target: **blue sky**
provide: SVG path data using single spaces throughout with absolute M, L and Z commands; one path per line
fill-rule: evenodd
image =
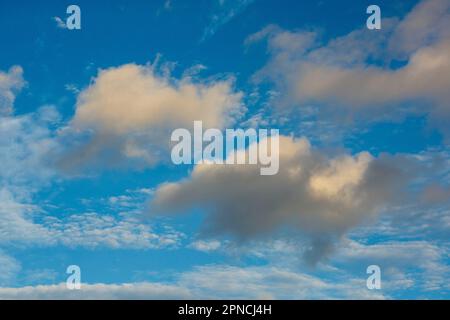
M 148 1 L 76 1 L 81 10 L 81 30 L 70 30 L 56 22 L 66 20 L 69 1 L 15 1 L 0 3 L 0 252 L 0 298 L 278 298 L 285 299 L 372 298 L 448 298 L 450 207 L 449 91 L 450 85 L 450 4 L 445 0 L 377 1 L 382 13 L 382 30 L 366 30 L 366 9 L 373 1 L 274 1 L 270 0 Z M 175 166 L 170 161 L 170 131 L 191 125 L 194 120 L 203 120 L 207 126 L 219 128 L 276 128 L 282 134 L 280 173 L 272 178 L 255 177 L 252 168 Z M 376 264 L 382 268 L 382 290 L 366 289 L 366 267 Z M 66 290 L 67 265 L 79 265 L 82 272 L 82 290 Z

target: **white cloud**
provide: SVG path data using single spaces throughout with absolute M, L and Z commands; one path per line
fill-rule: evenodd
M 443 39 L 449 39 L 450 35 L 450 6 L 447 0 L 427 0 L 419 3 L 396 27 L 392 36 L 389 40 L 389 50 L 392 54 L 402 58 L 407 58 L 409 54 L 414 52 L 421 48 L 437 42 Z
M 238 267 L 222 265 L 198 267 L 191 271 L 182 273 L 173 284 L 151 283 L 147 282 L 141 283 L 115 284 L 83 284 L 81 290 L 68 290 L 64 284 L 17 288 L 0 288 L 0 299 L 137 299 L 337 299 L 382 299 L 386 297 L 381 293 L 367 290 L 365 279 L 347 279 L 343 282 L 324 281 L 310 275 L 277 268 L 265 267 Z
M 33 222 L 34 217 L 42 213 L 39 207 L 31 204 L 33 195 L 44 187 L 49 185 L 50 181 L 55 177 L 55 172 L 52 168 L 49 156 L 52 149 L 57 147 L 57 143 L 48 127 L 59 116 L 53 107 L 46 106 L 39 109 L 33 114 L 12 117 L 8 116 L 0 117 L 0 161 L 1 165 L 0 176 L 0 244 L 9 243 L 34 242 L 39 243 L 48 241 L 47 231 L 41 226 Z
M 305 273 L 297 272 L 288 269 L 264 266 L 265 267 L 240 267 L 221 265 L 199 267 L 190 272 L 184 273 L 180 278 L 179 283 L 190 288 L 199 297 L 208 297 L 218 299 L 224 298 L 229 299 L 366 299 L 381 299 L 385 298 L 382 293 L 367 291 L 365 279 L 357 279 L 347 278 L 343 281 L 327 281 Z
M 33 222 L 33 215 L 40 211 L 38 207 L 17 200 L 11 192 L 4 188 L 0 190 L 0 245 L 25 243 L 40 244 L 50 241 L 48 230 L 44 227 Z
M 156 231 L 148 224 L 131 217 L 131 212 L 144 202 L 144 197 L 148 196 L 149 190 L 131 191 L 128 194 L 109 198 L 109 208 L 115 215 L 91 213 L 67 215 L 57 218 L 50 215 L 39 205 L 33 203 L 35 194 L 55 182 L 58 178 L 51 156 L 62 147 L 51 128 L 52 124 L 59 123 L 60 115 L 53 106 L 43 106 L 34 113 L 18 116 L 0 116 L 0 247 L 25 244 L 30 246 L 39 245 L 51 246 L 58 245 L 93 248 L 98 246 L 113 248 L 138 248 L 145 249 L 177 246 L 183 235 L 171 229 Z M 124 209 L 130 211 L 129 215 L 117 211 Z
M 61 29 L 67 29 L 66 23 L 59 17 L 56 16 L 52 18 L 56 23 L 56 26 Z
M 18 261 L 17 261 L 13 258 L 5 254 L 4 252 L 0 250 L 0 264 L 1 268 L 0 277 L 0 286 L 3 285 L 9 285 L 14 279 L 19 271 L 20 271 L 21 267 Z
M 0 299 L 11 300 L 9 299 L 29 300 L 40 299 L 38 300 L 53 299 L 57 299 L 68 300 L 72 299 L 81 300 L 85 299 L 88 300 L 103 299 L 107 300 L 122 299 L 189 299 L 193 297 L 188 290 L 174 286 L 155 283 L 140 283 L 118 284 L 82 284 L 82 290 L 68 290 L 65 283 L 56 285 L 47 285 L 31 286 L 19 288 L 0 288 Z
M 143 66 L 129 64 L 119 67 L 100 71 L 94 83 L 79 94 L 75 115 L 68 128 L 62 131 L 62 137 L 66 136 L 68 144 L 75 137 L 81 145 L 71 144 L 74 150 L 70 150 L 63 157 L 60 167 L 69 170 L 93 163 L 107 164 L 112 166 L 124 164 L 146 166 L 156 164 L 168 150 L 170 143 L 170 133 L 177 128 L 191 128 L 194 120 L 202 120 L 206 127 L 222 128 L 233 123 L 243 112 L 241 101 L 242 94 L 233 90 L 232 80 L 219 80 L 206 83 L 192 82 L 192 78 L 188 77 L 178 80 L 166 75 L 157 75 L 154 66 Z M 80 143 L 80 135 L 86 139 Z
M 191 243 L 190 247 L 196 250 L 205 252 L 209 252 L 218 250 L 221 246 L 221 242 L 217 240 L 211 240 L 207 241 L 203 240 L 197 240 L 192 243 Z
M 215 0 L 215 8 L 211 16 L 209 24 L 205 29 L 203 33 L 202 37 L 200 41 L 204 41 L 208 39 L 214 35 L 221 27 L 229 22 L 236 16 L 242 13 L 248 6 L 252 4 L 255 0 Z
M 0 70 L 0 117 L 2 116 L 11 114 L 13 111 L 13 107 L 16 95 L 24 86 L 25 82 L 23 78 L 23 69 L 19 66 L 12 66 L 7 73 Z
M 49 156 L 52 150 L 58 147 L 57 141 L 54 138 L 53 134 L 49 128 L 49 124 L 53 121 L 58 118 L 57 111 L 52 107 L 47 106 L 42 108 L 38 109 L 36 113 L 12 117 L 8 116 L 4 117 L 0 117 L 0 162 L 3 168 L 0 172 L 1 181 L 0 186 L 7 187 L 19 187 L 23 190 L 22 197 L 24 197 L 43 185 L 55 175 Z
M 156 249 L 174 247 L 178 246 L 184 235 L 170 228 L 166 228 L 161 231 L 157 232 L 148 224 L 146 224 L 133 217 L 117 217 L 105 214 L 89 213 L 71 215 L 62 219 L 50 216 L 45 217 L 43 224 L 50 236 L 51 244 L 60 244 L 69 247 L 79 247 L 90 248 L 105 247 L 115 249 Z
M 365 244 L 350 240 L 346 240 L 340 247 L 333 260 L 333 263 L 351 270 L 352 266 L 370 265 L 374 264 L 380 266 L 382 271 L 383 277 L 386 281 L 386 289 L 398 291 L 414 286 L 416 290 L 427 291 L 439 291 L 443 292 L 450 289 L 446 275 L 450 272 L 450 268 L 445 264 L 445 260 L 448 255 L 448 251 L 445 244 L 441 243 L 440 246 L 434 243 L 425 241 L 390 241 L 371 244 Z M 397 287 L 399 278 L 404 282 L 405 288 Z
M 325 44 L 321 43 L 316 32 L 307 31 L 289 32 L 274 26 L 270 26 L 249 37 L 245 43 L 250 44 L 267 36 L 272 59 L 258 74 L 255 79 L 269 79 L 276 83 L 282 94 L 280 105 L 303 108 L 311 104 L 319 104 L 322 118 L 353 116 L 370 119 L 409 113 L 431 114 L 435 124 L 446 132 L 450 118 L 449 106 L 450 96 L 450 54 L 450 3 L 445 0 L 424 0 L 418 5 L 402 20 L 394 18 L 384 18 L 382 30 L 376 32 L 363 28 L 329 41 Z M 401 61 L 406 65 L 392 68 L 392 64 Z M 393 104 L 400 107 L 392 108 Z

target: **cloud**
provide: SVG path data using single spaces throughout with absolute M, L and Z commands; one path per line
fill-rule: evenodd
M 179 282 L 182 286 L 188 286 L 199 297 L 209 297 L 215 299 L 326 299 L 385 299 L 383 295 L 366 289 L 365 279 L 357 279 L 347 278 L 344 282 L 323 280 L 306 273 L 296 272 L 289 269 L 266 266 L 260 267 L 239 267 L 223 265 L 205 266 L 196 268 L 192 271 L 181 275 Z
M 157 229 L 132 217 L 131 211 L 136 210 L 143 197 L 148 195 L 149 190 L 131 191 L 124 195 L 110 198 L 108 210 L 115 214 L 89 212 L 69 215 L 59 212 L 58 217 L 50 215 L 40 204 L 34 204 L 36 194 L 57 181 L 60 177 L 54 163 L 53 156 L 63 149 L 61 142 L 52 128 L 61 125 L 59 113 L 54 106 L 43 106 L 34 112 L 18 116 L 9 115 L 0 116 L 0 247 L 23 245 L 82 247 L 91 249 L 99 247 L 141 249 L 157 249 L 177 246 L 183 235 L 169 228 Z M 12 88 L 23 82 L 21 67 L 15 67 L 10 70 L 7 78 L 1 78 L 2 89 L 7 88 L 5 79 L 15 78 L 16 82 L 8 80 Z M 7 94 L 9 103 L 13 103 L 13 96 Z
M 411 267 L 426 267 L 434 263 L 445 255 L 440 248 L 433 244 L 423 241 L 408 241 L 402 242 L 395 241 L 378 243 L 367 245 L 349 239 L 342 247 L 341 254 L 337 256 L 337 260 L 341 260 L 372 261 L 378 264 L 401 265 Z
M 392 36 L 389 40 L 389 50 L 394 55 L 400 58 L 407 58 L 409 54 L 414 52 L 425 46 L 439 42 L 444 39 L 449 39 L 450 35 L 450 23 L 449 19 L 450 11 L 450 6 L 447 0 L 427 0 L 419 3 L 396 27 Z
M 102 214 L 91 212 L 80 214 L 65 215 L 60 211 L 58 218 L 49 214 L 41 204 L 34 204 L 36 194 L 57 181 L 59 176 L 54 164 L 52 155 L 63 147 L 51 127 L 60 125 L 60 116 L 54 106 L 43 106 L 33 113 L 17 116 L 0 116 L 0 247 L 23 245 L 53 246 L 58 245 L 89 248 L 104 247 L 113 248 L 152 249 L 177 246 L 183 235 L 171 229 L 156 230 L 148 224 L 134 218 L 124 210 L 132 211 L 137 209 L 139 203 L 144 202 L 143 198 L 148 196 L 148 190 L 142 190 L 111 198 L 107 209 L 116 214 Z
M 431 184 L 424 190 L 423 197 L 422 199 L 424 203 L 431 204 L 435 204 L 444 203 L 450 201 L 450 187 L 438 184 Z
M 51 241 L 47 228 L 33 222 L 33 215 L 40 211 L 38 207 L 22 201 L 20 201 L 8 190 L 3 187 L 0 191 L 0 245 L 27 243 L 40 244 Z
M 0 117 L 0 147 L 2 152 L 0 154 L 0 160 L 3 170 L 0 171 L 0 187 L 18 188 L 22 188 L 21 196 L 24 197 L 29 194 L 38 189 L 56 174 L 49 159 L 49 155 L 53 149 L 58 148 L 58 144 L 50 127 L 53 123 L 59 119 L 59 115 L 55 108 L 50 106 L 46 106 L 38 109 L 35 113 L 18 116 L 8 116 Z
M 65 22 L 59 17 L 56 16 L 52 18 L 56 23 L 56 26 L 61 29 L 67 29 L 67 26 Z
M 221 27 L 229 22 L 236 16 L 240 14 L 251 4 L 256 0 L 215 0 L 216 4 L 210 19 L 209 25 L 205 29 L 201 39 L 201 42 L 205 41 L 213 36 Z
M 116 217 L 112 215 L 104 214 L 100 214 L 92 213 L 74 214 L 64 218 L 60 218 L 49 216 L 45 217 L 42 226 L 48 231 L 51 241 L 50 245 L 63 245 L 69 247 L 82 247 L 90 249 L 101 247 L 115 249 L 157 249 L 174 247 L 178 246 L 181 240 L 184 236 L 183 234 L 167 227 L 158 232 L 148 224 L 143 223 L 137 219 L 132 217 Z
M 268 240 L 255 240 L 239 246 L 232 242 L 225 242 L 217 249 L 220 253 L 234 257 L 250 257 L 258 259 L 258 264 L 264 263 L 264 267 L 298 273 L 307 271 L 312 276 L 319 276 L 324 283 L 334 279 L 340 279 L 336 283 L 351 285 L 353 277 L 365 278 L 367 266 L 377 265 L 381 268 L 382 278 L 382 293 L 391 297 L 417 297 L 419 292 L 434 294 L 450 293 L 450 288 L 446 276 L 450 270 L 446 263 L 449 251 L 448 243 L 443 242 L 401 239 L 401 233 L 396 237 L 391 237 L 387 240 L 380 240 L 378 230 L 372 230 L 372 232 L 357 240 L 344 238 L 339 244 L 334 255 L 329 259 L 322 261 L 313 269 L 305 267 L 298 258 L 298 252 L 306 249 L 304 240 L 300 238 L 286 237 L 286 236 Z M 321 288 L 314 288 L 310 296 L 321 294 Z
M 345 155 L 330 158 L 311 147 L 308 140 L 304 138 L 295 140 L 289 137 L 280 136 L 280 172 L 273 176 L 260 176 L 258 165 L 222 165 L 200 164 L 195 167 L 190 177 L 179 182 L 162 184 L 157 188 L 149 206 L 150 214 L 174 212 L 185 212 L 192 208 L 200 208 L 208 212 L 206 234 L 232 234 L 243 240 L 274 232 L 282 228 L 296 228 L 312 239 L 312 251 L 305 254 L 311 262 L 316 262 L 330 251 L 336 241 L 351 228 L 372 217 L 389 203 L 399 197 L 400 191 L 406 183 L 405 171 L 408 166 L 406 161 L 382 156 L 375 158 L 365 152 L 353 156 Z
M 191 243 L 190 247 L 196 250 L 204 252 L 209 252 L 218 250 L 221 246 L 222 245 L 220 241 L 214 240 L 207 241 L 201 240 L 197 240 L 192 243 Z
M 366 289 L 365 279 L 347 279 L 346 283 L 340 282 L 324 281 L 310 275 L 277 268 L 265 267 L 238 267 L 222 265 L 196 267 L 194 270 L 182 273 L 174 283 L 167 284 L 146 282 L 140 283 L 114 284 L 82 284 L 82 290 L 68 290 L 64 284 L 16 288 L 0 288 L 0 299 L 137 299 L 289 299 L 381 299 L 385 298 L 381 293 L 370 291 Z
M 49 184 L 55 177 L 56 173 L 49 160 L 49 152 L 58 146 L 49 127 L 59 117 L 57 112 L 52 106 L 46 106 L 39 109 L 34 113 L 18 116 L 6 116 L 0 117 L 0 161 L 1 165 L 0 176 L 0 244 L 30 242 L 39 243 L 48 241 L 48 234 L 45 228 L 33 222 L 34 217 L 42 212 L 38 206 L 32 204 L 34 194 Z
M 2 251 L 0 249 L 0 266 L 2 267 L 0 275 L 0 286 L 10 284 L 14 279 L 19 271 L 20 271 L 21 267 L 18 261 L 17 261 L 13 258 L 7 255 Z
M 436 243 L 445 244 L 450 235 L 450 209 L 449 205 L 450 201 L 449 193 L 450 173 L 450 155 L 449 148 L 444 146 L 441 150 L 432 149 L 408 156 L 409 159 L 416 163 L 415 168 L 410 170 L 415 176 L 414 188 L 408 190 L 409 195 L 407 200 L 395 206 L 392 206 L 382 215 L 377 223 L 363 228 L 358 232 L 358 236 L 363 237 L 373 234 L 391 239 L 396 238 L 400 238 L 406 240 L 418 240 L 435 241 Z
M 445 131 L 450 117 L 449 107 L 450 67 L 450 3 L 445 0 L 425 0 L 418 5 L 402 20 L 394 18 L 384 18 L 382 28 L 379 32 L 364 28 L 322 43 L 316 31 L 286 31 L 274 26 L 270 26 L 251 36 L 246 41 L 247 45 L 267 37 L 272 59 L 254 78 L 259 80 L 268 79 L 276 83 L 283 96 L 279 103 L 290 108 L 306 106 L 312 103 L 320 105 L 322 117 L 349 115 L 361 118 L 367 117 L 371 119 L 406 112 L 413 113 L 430 114 L 435 124 Z M 392 108 L 393 104 L 400 107 Z
M 445 276 L 448 269 L 442 263 L 442 258 L 447 255 L 446 251 L 430 243 L 418 241 L 414 242 L 388 242 L 369 245 L 346 239 L 342 244 L 339 256 L 332 260 L 330 265 L 321 265 L 320 270 L 307 272 L 298 269 L 298 267 L 275 265 L 244 266 L 224 265 L 208 265 L 198 266 L 174 275 L 172 279 L 166 282 L 149 282 L 114 284 L 82 284 L 82 289 L 78 291 L 67 290 L 65 284 L 15 288 L 0 288 L 0 299 L 173 299 L 343 299 L 388 299 L 394 297 L 406 297 L 432 291 L 445 295 L 449 289 Z M 378 264 L 382 271 L 382 290 L 368 290 L 366 286 L 366 267 L 371 264 Z M 276 259 L 292 255 L 295 249 L 288 245 L 278 242 L 273 248 L 282 254 Z M 417 268 L 425 272 L 417 272 Z
M 0 117 L 11 114 L 13 111 L 13 107 L 16 95 L 24 86 L 25 82 L 23 78 L 23 69 L 19 66 L 12 66 L 7 73 L 0 70 Z
M 153 66 L 143 66 L 130 64 L 100 71 L 94 83 L 80 93 L 77 100 L 76 112 L 68 127 L 61 132 L 62 140 L 69 142 L 74 139 L 78 142 L 71 144 L 71 148 L 62 158 L 59 166 L 68 171 L 92 164 L 116 166 L 124 165 L 151 166 L 157 163 L 168 150 L 170 143 L 170 133 L 177 128 L 191 128 L 194 120 L 202 120 L 206 127 L 222 128 L 232 123 L 243 111 L 241 100 L 242 94 L 233 90 L 232 80 L 217 80 L 207 83 L 193 82 L 190 77 L 174 79 L 166 75 L 158 75 Z
M 61 217 L 51 216 L 38 206 L 18 201 L 7 189 L 0 189 L 0 246 L 15 246 L 23 244 L 30 246 L 45 246 L 50 247 L 60 245 L 72 248 L 83 248 L 92 249 L 101 247 L 113 249 L 150 249 L 173 248 L 178 246 L 183 238 L 183 234 L 169 227 L 152 225 L 143 222 L 130 215 L 123 214 L 119 216 L 104 213 L 102 214 L 91 212 L 67 215 Z
M 100 299 L 104 300 L 139 299 L 143 300 L 148 299 L 190 299 L 192 296 L 189 291 L 179 287 L 154 283 L 107 284 L 86 284 L 82 285 L 82 290 L 68 290 L 66 284 L 62 283 L 57 285 L 45 285 L 31 286 L 19 288 L 0 288 L 0 299 L 11 300 L 36 300 L 57 299 L 68 300 L 72 299 L 77 300 L 93 300 Z
M 389 241 L 367 245 L 356 241 L 347 240 L 339 249 L 333 261 L 337 265 L 350 269 L 354 266 L 368 265 L 375 264 L 380 266 L 386 280 L 395 280 L 400 274 L 405 283 L 407 289 L 413 285 L 423 291 L 438 291 L 443 292 L 450 289 L 446 275 L 450 272 L 450 268 L 444 263 L 445 259 L 448 255 L 448 249 L 446 249 L 446 245 L 442 243 L 438 246 L 437 244 L 425 241 Z M 389 287 L 389 281 L 386 281 L 386 289 L 394 291 L 403 289 L 401 288 Z

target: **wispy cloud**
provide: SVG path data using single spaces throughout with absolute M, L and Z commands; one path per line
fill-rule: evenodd
M 215 7 L 212 12 L 209 24 L 205 29 L 201 38 L 200 42 L 205 41 L 210 38 L 223 26 L 228 23 L 234 18 L 238 15 L 242 13 L 247 7 L 256 0 L 215 0 Z
M 66 24 L 60 17 L 56 16 L 52 18 L 56 23 L 57 28 L 64 29 L 68 28 L 67 27 Z

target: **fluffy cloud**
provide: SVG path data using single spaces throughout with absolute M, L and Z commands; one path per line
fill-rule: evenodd
M 290 32 L 271 26 L 248 38 L 247 44 L 267 37 L 272 59 L 257 77 L 272 79 L 284 94 L 285 104 L 302 106 L 311 103 L 317 103 L 322 106 L 323 115 L 349 115 L 377 117 L 406 111 L 404 108 L 396 108 L 394 112 L 392 106 L 408 103 L 407 111 L 430 114 L 445 132 L 450 114 L 449 101 L 450 71 L 450 3 L 445 0 L 425 0 L 417 6 L 402 20 L 391 18 L 383 18 L 382 30 L 375 32 L 364 28 L 331 40 L 324 44 L 319 41 L 317 33 L 308 31 Z
M 398 160 L 383 157 L 375 158 L 364 152 L 354 156 L 346 155 L 329 158 L 312 148 L 306 138 L 295 140 L 289 137 L 280 136 L 280 172 L 273 176 L 260 176 L 258 165 L 222 165 L 200 164 L 196 166 L 188 179 L 175 183 L 166 183 L 160 186 L 156 190 L 149 209 L 152 214 L 163 212 L 183 212 L 190 208 L 199 207 L 208 211 L 208 232 L 231 233 L 242 239 L 247 239 L 258 235 L 270 233 L 284 227 L 298 228 L 312 239 L 312 251 L 305 254 L 313 263 L 329 251 L 332 243 L 349 229 L 370 218 L 398 195 L 400 188 L 405 182 L 404 170 Z
M 7 73 L 0 70 L 0 116 L 11 114 L 13 110 L 13 106 L 16 95 L 16 93 L 22 89 L 25 84 L 23 77 L 23 69 L 19 66 L 12 66 Z
M 75 114 L 68 128 L 61 135 L 69 135 L 69 140 L 75 134 L 86 134 L 85 141 L 66 154 L 61 162 L 62 167 L 69 170 L 91 162 L 107 163 L 113 166 L 121 164 L 125 161 L 129 164 L 152 165 L 161 160 L 161 154 L 166 152 L 170 142 L 170 133 L 177 128 L 191 128 L 194 120 L 202 120 L 207 127 L 222 128 L 232 123 L 242 113 L 241 93 L 233 91 L 232 80 L 220 80 L 203 83 L 194 83 L 191 77 L 186 76 L 179 80 L 157 74 L 153 66 L 143 66 L 130 64 L 119 67 L 100 71 L 93 84 L 79 94 Z

